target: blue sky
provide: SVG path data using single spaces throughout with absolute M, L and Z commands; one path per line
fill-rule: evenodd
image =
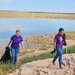
M 69 13 L 75 13 L 75 0 L 0 0 L 0 10 L 5 10 L 18 11 L 34 11 L 47 12 L 56 12 Z

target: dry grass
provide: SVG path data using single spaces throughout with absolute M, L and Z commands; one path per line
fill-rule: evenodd
M 45 50 L 46 50 L 52 47 L 53 43 L 54 37 L 56 34 L 56 33 L 52 34 L 47 34 L 36 36 L 32 36 L 24 37 L 25 40 L 29 42 L 34 43 L 40 44 L 41 48 L 40 46 L 40 49 Z M 66 32 L 67 40 L 75 40 L 75 32 Z
M 62 14 L 48 13 L 40 13 L 26 12 L 0 12 L 0 18 L 53 18 L 66 19 L 75 19 L 75 14 Z
M 75 40 L 75 32 L 67 32 L 66 35 L 67 35 L 67 39 Z

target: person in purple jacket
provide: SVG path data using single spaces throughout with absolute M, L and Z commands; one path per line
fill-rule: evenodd
M 24 48 L 23 41 L 22 35 L 21 37 L 20 34 L 20 30 L 16 30 L 16 34 L 12 36 L 10 41 L 7 46 L 8 47 L 10 47 L 11 44 L 11 52 L 12 56 L 10 60 L 10 62 L 14 64 L 15 66 L 17 62 L 18 55 L 20 48 L 20 43 L 23 49 Z
M 60 28 L 58 34 L 55 36 L 54 41 L 54 49 L 57 51 L 56 55 L 53 60 L 52 62 L 55 66 L 55 62 L 58 57 L 59 57 L 59 66 L 62 70 L 63 66 L 62 68 L 62 53 L 63 41 L 63 37 L 62 37 L 64 34 L 65 33 L 63 28 Z

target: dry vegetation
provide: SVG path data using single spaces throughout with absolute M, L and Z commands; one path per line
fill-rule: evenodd
M 40 49 L 44 50 L 48 50 L 47 49 L 52 47 L 53 43 L 54 37 L 56 33 L 52 34 L 47 34 L 36 36 L 32 36 L 24 37 L 24 38 L 27 42 L 36 43 L 41 45 Z M 66 32 L 67 40 L 75 40 L 75 32 Z
M 0 12 L 0 18 L 53 18 L 66 19 L 75 19 L 75 14 L 66 14 L 65 13 L 63 14 L 58 13 L 60 14 L 57 13 L 43 13 L 37 12 L 39 13 L 35 12 L 36 13 L 32 12 Z
M 66 35 L 67 35 L 67 39 L 75 40 L 75 32 L 67 32 Z

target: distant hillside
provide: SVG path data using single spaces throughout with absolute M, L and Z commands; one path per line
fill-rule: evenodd
M 32 12 L 18 11 L 7 11 L 1 10 L 0 13 L 0 18 L 49 18 L 62 19 L 75 19 L 75 13 L 62 13 L 48 12 Z

